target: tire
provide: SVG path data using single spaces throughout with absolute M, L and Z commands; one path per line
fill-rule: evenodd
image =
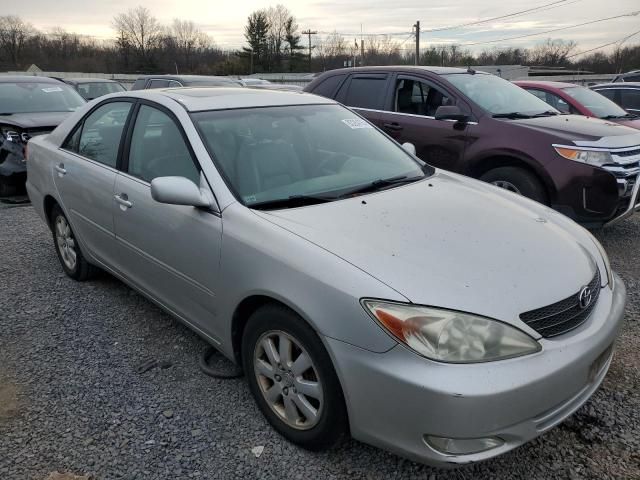
M 18 188 L 15 186 L 8 183 L 4 182 L 0 178 L 0 197 L 6 197 L 14 195 L 18 192 Z
M 493 184 L 497 186 L 519 194 L 543 204 L 547 205 L 548 203 L 546 192 L 542 184 L 536 176 L 528 171 L 518 167 L 501 167 L 489 171 L 480 177 L 480 180 Z
M 50 218 L 54 245 L 61 265 L 66 274 L 73 279 L 79 281 L 85 281 L 91 276 L 95 268 L 87 262 L 74 235 L 67 218 L 57 203 L 52 209 Z
M 242 340 L 242 362 L 250 389 L 262 413 L 273 427 L 288 440 L 308 450 L 317 451 L 325 450 L 338 445 L 348 432 L 348 417 L 342 391 L 330 358 L 317 334 L 306 322 L 286 307 L 274 304 L 261 307 L 251 315 L 245 328 Z M 288 344 L 282 338 L 290 340 L 289 355 L 282 355 L 281 347 Z M 267 353 L 269 342 L 274 347 L 273 362 Z M 317 416 L 309 415 L 314 409 Z M 305 354 L 311 363 L 305 362 Z

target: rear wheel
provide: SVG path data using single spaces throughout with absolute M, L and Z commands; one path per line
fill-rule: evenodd
M 52 208 L 51 215 L 51 219 L 52 231 L 57 254 L 63 269 L 68 276 L 76 280 L 81 281 L 87 280 L 95 268 L 88 263 L 84 257 L 66 216 L 57 204 Z
M 548 203 L 546 192 L 542 184 L 535 175 L 524 169 L 517 167 L 501 167 L 489 171 L 480 177 L 481 180 L 492 184 L 544 204 Z
M 287 308 L 277 305 L 267 305 L 256 311 L 249 320 L 243 334 L 242 355 L 244 370 L 252 393 L 260 409 L 271 425 L 288 440 L 310 450 L 324 450 L 337 444 L 347 432 L 348 421 L 342 392 L 330 358 L 317 335 L 301 318 Z

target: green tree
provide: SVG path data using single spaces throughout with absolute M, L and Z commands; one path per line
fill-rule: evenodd
M 293 16 L 289 16 L 285 23 L 285 33 L 286 51 L 288 55 L 289 71 L 293 72 L 298 61 L 302 56 L 300 51 L 305 48 L 301 45 L 301 36 L 298 32 L 298 25 Z
M 254 12 L 248 17 L 248 21 L 245 27 L 245 37 L 250 47 L 243 47 L 243 50 L 249 57 L 252 53 L 254 69 L 259 66 L 264 70 L 268 69 L 269 56 L 268 47 L 269 24 L 266 12 L 262 9 Z

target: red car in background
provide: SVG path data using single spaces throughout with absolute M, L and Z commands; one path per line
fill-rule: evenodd
M 599 93 L 584 87 L 570 83 L 547 81 L 515 81 L 514 83 L 530 92 L 563 113 L 576 114 L 608 120 L 634 128 L 640 129 L 640 117 L 629 113 L 612 101 Z

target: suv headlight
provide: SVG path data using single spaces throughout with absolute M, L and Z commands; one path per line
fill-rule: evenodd
M 450 363 L 472 363 L 493 361 L 525 355 L 537 352 L 541 349 L 540 343 L 516 328 L 496 320 L 456 311 L 369 299 L 364 299 L 361 304 L 380 325 L 397 339 L 417 353 L 432 360 Z
M 613 163 L 613 159 L 609 151 L 594 150 L 578 149 L 570 147 L 566 147 L 554 146 L 554 148 L 558 154 L 565 158 L 595 166 L 601 166 L 607 164 Z

